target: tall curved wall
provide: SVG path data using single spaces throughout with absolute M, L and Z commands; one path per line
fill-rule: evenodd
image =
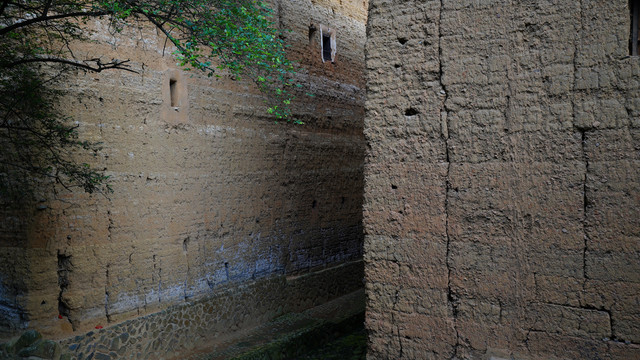
M 366 57 L 367 72 L 365 190 L 364 208 L 367 321 L 370 359 L 640 359 L 640 81 L 640 58 L 629 56 L 630 11 L 627 0 L 605 1 L 521 1 L 499 0 L 475 1 L 404 1 L 372 0 L 368 19 Z

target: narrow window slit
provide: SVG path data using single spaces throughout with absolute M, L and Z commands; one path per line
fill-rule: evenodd
M 322 54 L 324 62 L 325 61 L 332 61 L 332 57 L 331 40 L 331 36 L 326 34 L 323 34 L 322 40 L 323 44 L 323 49 Z
M 171 107 L 178 107 L 179 105 L 178 96 L 177 81 L 174 79 L 170 79 L 170 97 Z
M 320 55 L 323 63 L 328 62 L 335 63 L 336 49 L 336 29 L 332 29 L 326 26 L 318 24 L 317 28 L 320 34 L 319 40 L 319 44 L 321 49 Z

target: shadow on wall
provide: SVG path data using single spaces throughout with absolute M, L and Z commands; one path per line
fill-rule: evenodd
M 76 192 L 49 193 L 42 202 L 21 202 L 18 209 L 3 208 L 0 244 L 2 251 L 0 312 L 13 329 L 28 326 L 40 329 L 46 337 L 60 338 L 159 312 L 177 304 L 185 304 L 238 286 L 286 282 L 275 287 L 259 287 L 265 294 L 282 288 L 298 292 L 289 299 L 292 308 L 306 306 L 341 295 L 341 291 L 353 285 L 351 274 L 333 276 L 354 269 L 362 257 L 362 203 L 364 144 L 362 124 L 361 66 L 325 65 L 333 70 L 330 78 L 321 74 L 301 74 L 316 97 L 305 97 L 295 112 L 314 120 L 303 126 L 276 123 L 262 113 L 263 99 L 248 82 L 185 75 L 151 49 L 162 49 L 162 40 L 140 28 L 144 35 L 142 42 L 138 33 L 121 33 L 117 52 L 107 41 L 88 44 L 86 49 L 115 57 L 121 52 L 131 55 L 131 62 L 141 66 L 141 75 L 120 72 L 78 75 L 68 86 L 70 92 L 60 100 L 60 107 L 78 121 L 80 137 L 103 142 L 103 149 L 93 158 L 76 153 L 81 160 L 94 163 L 112 177 L 113 193 L 108 198 Z M 291 36 L 293 54 L 308 52 L 306 20 Z M 305 2 L 284 2 L 284 27 L 300 16 L 299 11 L 311 11 Z M 332 23 L 343 22 L 344 39 L 360 45 L 348 31 L 365 28 L 349 23 L 355 20 L 333 14 Z M 359 63 L 361 54 L 345 46 L 339 64 Z M 313 11 L 325 17 L 327 8 Z M 298 280 L 297 289 L 285 286 Z M 223 311 L 235 312 L 233 303 Z

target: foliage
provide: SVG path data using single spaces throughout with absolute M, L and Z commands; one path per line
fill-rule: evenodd
M 286 57 L 285 48 L 280 31 L 272 23 L 272 10 L 262 2 L 249 0 L 180 0 L 140 1 L 123 0 L 119 1 L 102 1 L 100 6 L 116 14 L 116 29 L 126 24 L 134 16 L 148 21 L 162 31 L 177 48 L 177 55 L 181 65 L 188 69 L 198 69 L 204 71 L 210 76 L 214 76 L 217 69 L 228 69 L 235 78 L 246 76 L 254 81 L 262 91 L 270 96 L 270 106 L 268 111 L 278 119 L 290 119 L 289 105 L 292 99 L 290 88 L 292 84 L 290 78 L 296 70 Z M 219 59 L 218 65 L 213 64 L 212 59 Z
M 75 125 L 69 125 L 70 119 L 60 114 L 53 106 L 62 94 L 46 84 L 38 72 L 28 67 L 17 67 L 4 72 L 0 80 L 0 107 L 3 117 L 0 123 L 0 143 L 2 147 L 0 158 L 0 193 L 18 195 L 25 192 L 25 187 L 34 183 L 28 179 L 36 181 L 49 178 L 68 188 L 71 184 L 82 187 L 88 193 L 98 190 L 109 191 L 108 176 L 91 168 L 88 164 L 74 162 L 72 153 L 78 149 L 96 153 L 99 149 L 99 144 L 79 140 Z
M 237 78 L 246 77 L 254 81 L 268 99 L 268 112 L 278 119 L 291 120 L 289 105 L 292 99 L 290 79 L 295 71 L 294 66 L 287 60 L 281 34 L 272 21 L 272 10 L 260 1 L 245 0 L 0 0 L 0 143 L 3 149 L 0 159 L 0 193 L 18 176 L 23 180 L 48 177 L 65 186 L 79 186 L 88 192 L 110 190 L 107 183 L 108 177 L 84 164 L 74 163 L 72 153 L 79 150 L 97 151 L 100 145 L 78 140 L 75 125 L 55 107 L 62 93 L 53 89 L 70 69 L 97 72 L 113 69 L 132 71 L 127 60 L 75 57 L 72 44 L 78 41 L 87 41 L 90 29 L 89 22 L 94 18 L 109 19 L 112 30 L 119 31 L 141 22 L 153 25 L 174 45 L 179 62 L 184 68 L 204 71 L 210 76 L 218 76 L 217 71 L 224 69 Z

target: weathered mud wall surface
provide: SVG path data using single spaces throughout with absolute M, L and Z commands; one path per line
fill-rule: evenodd
M 325 1 L 320 3 L 301 1 L 275 1 L 279 25 L 293 30 L 286 34 L 292 57 L 301 62 L 303 70 L 298 79 L 303 85 L 294 111 L 307 125 L 277 124 L 267 116 L 262 95 L 248 82 L 211 78 L 179 70 L 170 56 L 163 56 L 164 38 L 147 28 L 111 36 L 106 22 L 96 23 L 95 43 L 77 44 L 78 56 L 130 59 L 137 74 L 116 71 L 97 74 L 80 74 L 68 84 L 70 93 L 61 106 L 78 122 L 82 138 L 105 142 L 103 151 L 87 161 L 111 174 L 115 193 L 108 197 L 61 192 L 58 200 L 46 199 L 20 214 L 5 208 L 0 233 L 0 321 L 5 328 L 34 327 L 50 337 L 65 337 L 192 302 L 225 294 L 226 301 L 207 307 L 217 315 L 192 326 L 212 334 L 250 326 L 288 311 L 312 306 L 362 287 L 362 237 L 361 216 L 364 147 L 363 128 L 364 45 L 366 5 L 359 1 Z M 336 64 L 322 63 L 318 34 L 309 37 L 310 23 L 321 23 L 338 29 Z M 175 82 L 175 105 L 171 106 L 170 83 Z M 180 306 L 179 313 L 193 313 Z
M 365 275 L 368 298 L 366 325 L 370 333 L 369 359 L 640 359 L 640 58 L 629 56 L 630 14 L 627 1 L 405 1 L 373 0 L 370 6 L 367 49 L 367 90 L 365 136 L 369 145 L 365 163 Z

